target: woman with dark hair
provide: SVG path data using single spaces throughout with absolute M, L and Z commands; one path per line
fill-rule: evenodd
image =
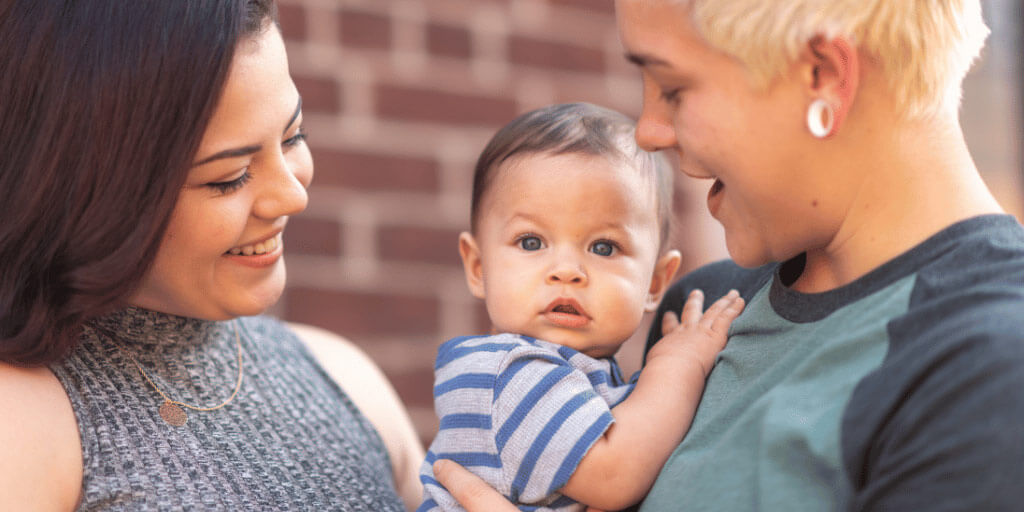
M 311 328 L 292 329 L 261 314 L 279 298 L 285 281 L 281 236 L 289 216 L 304 210 L 313 170 L 302 127 L 301 100 L 290 77 L 272 0 L 113 1 L 17 0 L 0 5 L 0 342 L 0 446 L 0 510 L 300 509 L 399 510 L 421 497 L 415 472 L 423 452 L 392 389 L 367 357 L 342 340 Z

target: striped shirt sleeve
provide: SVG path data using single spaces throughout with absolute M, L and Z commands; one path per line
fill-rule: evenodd
M 607 403 L 594 391 L 586 373 L 574 368 L 556 353 L 536 346 L 523 346 L 510 351 L 500 366 L 495 380 L 492 410 L 495 432 L 495 440 L 505 480 L 511 483 L 511 499 L 523 503 L 535 502 L 554 493 L 566 484 L 585 454 L 614 421 Z

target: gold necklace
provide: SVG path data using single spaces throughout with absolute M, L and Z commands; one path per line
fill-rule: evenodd
M 234 399 L 240 389 L 243 379 L 241 346 L 237 323 L 232 322 L 236 339 L 238 366 L 238 376 L 236 385 L 231 395 L 223 402 L 218 405 L 210 407 L 201 407 L 192 405 L 172 399 L 159 388 L 148 375 L 134 357 L 126 350 L 121 347 L 119 343 L 115 343 L 119 350 L 130 359 L 145 379 L 157 392 L 164 400 L 158 410 L 160 416 L 167 423 L 176 427 L 184 426 L 187 421 L 187 414 L 181 407 L 203 412 L 216 410 L 224 407 Z

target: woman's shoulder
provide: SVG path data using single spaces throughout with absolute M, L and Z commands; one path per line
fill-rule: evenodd
M 82 464 L 81 443 L 72 406 L 61 384 L 51 371 L 45 367 L 25 368 L 0 362 L 0 410 L 4 411 L 4 420 L 0 422 L 0 446 L 4 446 L 4 456 L 0 458 L 0 510 L 12 510 L 20 508 L 27 503 L 34 503 L 41 510 L 72 510 L 78 499 L 82 478 Z
M 326 373 L 349 397 L 376 428 L 388 451 L 398 492 L 409 507 L 415 507 L 423 495 L 417 472 L 424 456 L 422 447 L 408 415 L 397 394 L 382 371 L 373 360 L 354 343 L 330 331 L 309 325 L 290 323 L 286 327 L 298 337 Z

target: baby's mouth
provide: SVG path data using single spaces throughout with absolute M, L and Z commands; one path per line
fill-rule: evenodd
M 579 315 L 579 313 L 576 308 L 569 304 L 560 304 L 551 309 L 551 311 L 559 313 L 564 313 L 568 314 Z
M 557 326 L 574 329 L 585 327 L 591 321 L 586 311 L 582 308 L 578 302 L 570 298 L 560 298 L 551 302 L 544 311 L 544 317 L 550 322 Z
M 278 247 L 282 245 L 282 234 L 279 233 L 274 236 L 264 241 L 253 244 L 239 246 L 228 250 L 225 254 L 239 256 L 249 256 L 266 254 L 275 251 Z

